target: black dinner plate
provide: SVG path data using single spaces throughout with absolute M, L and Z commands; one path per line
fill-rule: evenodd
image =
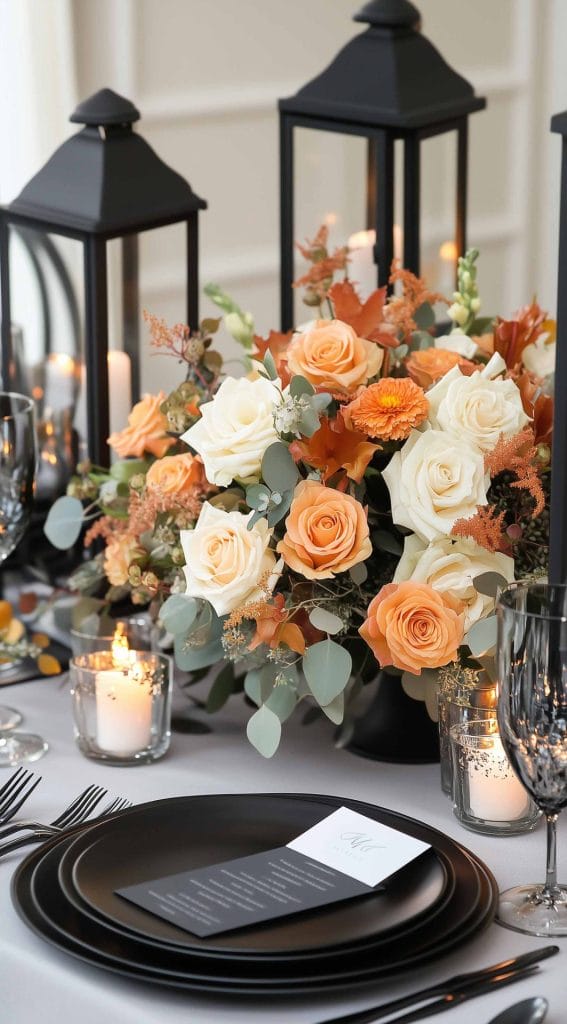
M 316 797 L 297 799 L 289 796 L 206 797 L 206 805 L 200 813 L 198 804 L 185 802 L 203 798 L 182 798 L 176 801 L 162 801 L 133 810 L 101 828 L 79 836 L 66 850 L 59 863 L 59 883 L 69 901 L 82 913 L 163 947 L 180 948 L 208 956 L 298 959 L 323 957 L 336 948 L 373 946 L 418 926 L 425 915 L 429 919 L 450 901 L 455 888 L 455 868 L 447 840 L 439 852 L 422 825 L 419 837 L 432 844 L 432 850 L 398 873 L 387 885 L 386 891 L 232 933 L 201 939 L 115 895 L 115 889 L 250 853 L 281 846 L 330 812 Z M 396 815 L 395 827 L 412 834 L 412 824 Z M 391 826 L 393 812 L 380 812 L 374 807 L 374 817 L 387 814 Z M 219 823 L 224 838 L 218 837 Z
M 445 912 L 407 941 L 393 941 L 381 950 L 342 954 L 317 963 L 317 969 L 299 974 L 293 965 L 247 963 L 238 958 L 223 963 L 165 949 L 152 948 L 130 936 L 121 936 L 87 918 L 69 905 L 58 885 L 58 861 L 74 837 L 58 838 L 34 853 L 18 868 L 13 881 L 13 899 L 19 914 L 35 932 L 64 951 L 89 963 L 127 976 L 165 985 L 194 990 L 247 995 L 293 994 L 375 982 L 443 954 L 474 935 L 491 921 L 495 911 L 497 892 L 494 878 L 476 858 L 457 847 L 469 866 L 458 871 L 455 898 Z M 364 813 L 378 810 L 369 805 L 348 801 L 348 805 Z M 339 803 L 332 798 L 321 798 L 332 804 Z

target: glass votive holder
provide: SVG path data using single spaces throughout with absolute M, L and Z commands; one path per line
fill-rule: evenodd
M 496 720 L 496 706 L 497 700 L 495 684 L 487 680 L 478 680 L 474 683 L 465 680 L 457 683 L 449 690 L 440 690 L 438 697 L 438 715 L 440 743 L 441 790 L 451 797 L 453 785 L 453 763 L 451 747 L 451 729 L 459 724 L 477 720 L 488 719 Z
M 464 722 L 451 727 L 451 743 L 453 763 L 453 812 L 464 827 L 472 831 L 490 835 L 511 835 L 524 833 L 535 829 L 540 812 L 514 772 L 504 749 L 494 717 Z
M 169 747 L 170 735 L 172 676 L 172 663 L 170 657 L 142 651 L 128 651 L 128 662 L 122 667 L 118 666 L 111 650 L 83 654 L 73 659 L 70 666 L 75 738 L 78 747 L 85 756 L 115 765 L 131 765 L 152 762 L 163 756 Z
M 75 658 L 83 654 L 110 650 L 115 639 L 117 627 L 126 639 L 130 647 L 139 651 L 160 651 L 160 640 L 163 635 L 163 629 L 151 620 L 150 615 L 140 613 L 114 622 L 115 632 L 111 633 L 104 631 L 100 633 L 92 626 L 88 628 L 71 628 L 70 633 L 71 647 L 72 653 Z

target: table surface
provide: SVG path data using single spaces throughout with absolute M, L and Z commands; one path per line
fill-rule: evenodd
M 228 705 L 210 720 L 211 734 L 174 734 L 169 753 L 157 764 L 124 768 L 111 767 L 84 759 L 73 743 L 69 689 L 64 676 L 0 688 L 0 702 L 17 707 L 25 715 L 24 729 L 41 733 L 51 745 L 48 754 L 34 766 L 44 779 L 27 806 L 41 820 L 49 820 L 89 783 L 103 784 L 112 795 L 121 795 L 137 803 L 166 797 L 213 793 L 278 792 L 326 793 L 387 806 L 429 823 L 475 851 L 492 870 L 501 888 L 543 879 L 546 838 L 541 824 L 532 835 L 495 839 L 465 831 L 454 818 L 449 800 L 440 791 L 438 766 L 411 766 L 376 763 L 333 748 L 331 723 L 319 722 L 303 728 L 299 720 L 287 724 L 279 752 L 271 761 L 265 761 L 246 742 L 244 727 L 249 711 L 238 696 L 231 699 Z M 17 916 L 9 896 L 11 874 L 23 855 L 18 852 L 0 860 L 0 965 L 1 1019 L 12 1024 L 51 1023 L 77 1019 L 83 1024 L 100 1024 L 101 1020 L 123 1024 L 201 1024 L 265 1022 L 269 1024 L 313 1024 L 335 1015 L 370 1006 L 462 971 L 472 970 L 549 943 L 493 926 L 453 954 L 388 984 L 325 996 L 261 1000 L 196 996 L 123 979 L 84 964 L 52 947 L 33 934 Z M 544 995 L 550 1001 L 549 1024 L 564 1022 L 565 979 L 567 938 L 559 955 L 542 965 L 540 975 L 452 1010 L 447 1020 L 455 1024 L 486 1024 L 504 1007 L 533 995 Z M 567 877 L 567 820 L 560 822 L 559 861 Z M 8 773 L 0 769 L 0 783 Z

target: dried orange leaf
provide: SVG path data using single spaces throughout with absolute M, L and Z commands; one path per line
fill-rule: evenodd
M 61 673 L 62 669 L 60 663 L 54 656 L 47 654 L 41 654 L 36 661 L 40 672 L 44 675 L 56 675 Z
M 38 597 L 34 592 L 30 591 L 31 592 L 21 592 L 19 599 L 19 610 L 21 614 L 27 615 L 32 613 L 36 609 L 38 602 Z
M 42 633 L 35 633 L 31 635 L 31 640 L 34 645 L 43 649 L 47 648 L 50 643 L 50 638 L 46 634 Z
M 0 630 L 3 630 L 7 628 L 13 616 L 13 612 L 12 605 L 8 601 L 0 600 Z
M 14 618 L 10 622 L 7 628 L 4 632 L 3 637 L 4 641 L 8 644 L 13 644 L 18 642 L 25 634 L 25 625 L 19 620 Z

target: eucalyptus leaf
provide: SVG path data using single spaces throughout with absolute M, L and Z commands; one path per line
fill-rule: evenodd
M 270 350 L 268 348 L 264 354 L 263 365 L 267 372 L 270 379 L 273 380 L 277 379 L 278 375 L 277 369 L 274 358 Z
M 352 668 L 352 659 L 348 651 L 329 639 L 310 646 L 303 658 L 303 670 L 308 684 L 313 695 L 321 706 L 329 704 L 343 691 L 349 680 Z
M 63 496 L 55 501 L 49 511 L 44 527 L 44 533 L 52 545 L 61 550 L 67 550 L 73 545 L 79 536 L 83 523 L 83 507 L 79 499 L 69 496 Z
M 318 412 L 310 406 L 302 411 L 298 425 L 299 432 L 304 436 L 310 438 L 317 432 L 320 426 L 320 420 Z
M 377 530 L 372 535 L 372 539 L 375 547 L 394 555 L 402 555 L 402 546 L 399 540 L 392 534 L 388 531 L 384 530 Z
M 315 394 L 313 386 L 303 377 L 299 375 L 296 375 L 292 377 L 289 388 L 291 396 L 295 398 L 303 395 L 312 396 Z
M 95 628 L 93 632 L 98 634 L 98 620 L 105 603 L 99 599 L 92 597 L 84 596 L 77 600 L 71 610 L 71 625 L 73 629 L 91 632 L 86 629 L 86 619 L 92 617 L 97 620 Z
M 341 631 L 344 627 L 344 623 L 340 617 L 319 606 L 311 610 L 309 617 L 311 624 L 317 629 L 327 633 L 333 635 Z
M 256 484 L 247 488 L 246 493 L 246 501 L 249 507 L 258 511 L 265 512 L 268 506 L 270 499 L 270 490 L 262 484 Z
M 473 656 L 478 657 L 486 654 L 496 646 L 497 640 L 497 620 L 495 615 L 475 622 L 464 638 L 464 641 L 469 647 Z
M 368 571 L 364 563 L 361 562 L 351 567 L 349 571 L 350 577 L 355 585 L 361 585 L 368 579 Z
M 506 588 L 509 584 L 506 578 L 499 573 L 490 571 L 478 575 L 473 578 L 473 586 L 478 593 L 491 598 L 496 599 L 500 591 Z
M 265 516 L 265 513 L 260 511 L 254 511 L 247 523 L 247 530 L 251 531 L 256 523 Z
M 261 673 L 260 669 L 252 669 L 246 673 L 244 680 L 244 691 L 249 698 L 251 700 L 259 707 L 263 702 L 261 686 Z
M 475 319 L 468 330 L 470 335 L 480 336 L 491 331 L 493 326 L 494 321 L 494 317 L 484 317 Z
M 267 448 L 262 460 L 262 477 L 271 490 L 282 492 L 294 488 L 299 477 L 299 473 L 288 447 L 281 442 L 275 442 Z
M 235 684 L 234 665 L 232 662 L 227 662 L 217 675 L 209 692 L 206 704 L 206 711 L 209 713 L 214 713 L 222 708 L 234 691 Z
M 434 326 L 435 322 L 435 314 L 431 305 L 427 302 L 425 302 L 414 312 L 413 317 L 417 326 L 421 331 L 425 331 Z
M 128 483 L 131 478 L 138 474 L 145 474 L 149 466 L 149 462 L 144 459 L 127 459 L 115 462 L 110 470 L 111 477 L 116 480 L 123 483 Z
M 247 737 L 250 742 L 263 757 L 270 758 L 274 755 L 278 748 L 281 736 L 281 723 L 276 714 L 263 704 L 252 716 L 247 723 Z
M 275 714 L 282 723 L 286 721 L 293 712 L 297 703 L 297 695 L 294 689 L 290 686 L 284 683 L 275 686 L 266 702 L 266 707 Z
M 331 702 L 321 708 L 324 713 L 335 725 L 339 725 L 343 722 L 345 702 L 344 693 L 341 693 Z
M 277 523 L 287 515 L 293 499 L 293 490 L 286 490 L 281 495 L 281 501 L 274 507 L 269 510 L 267 517 L 268 525 L 271 527 L 275 526 Z
M 173 594 L 162 605 L 158 616 L 166 630 L 173 635 L 186 634 L 193 624 L 200 610 L 200 604 L 192 597 L 180 594 Z
M 213 665 L 222 660 L 224 653 L 220 639 L 216 638 L 201 646 L 192 648 L 191 646 L 185 647 L 185 638 L 181 636 L 176 636 L 174 642 L 174 647 L 175 661 L 178 667 L 185 671 L 192 671 Z
M 311 407 L 321 414 L 330 404 L 333 400 L 332 395 L 323 391 L 312 396 L 310 403 Z

